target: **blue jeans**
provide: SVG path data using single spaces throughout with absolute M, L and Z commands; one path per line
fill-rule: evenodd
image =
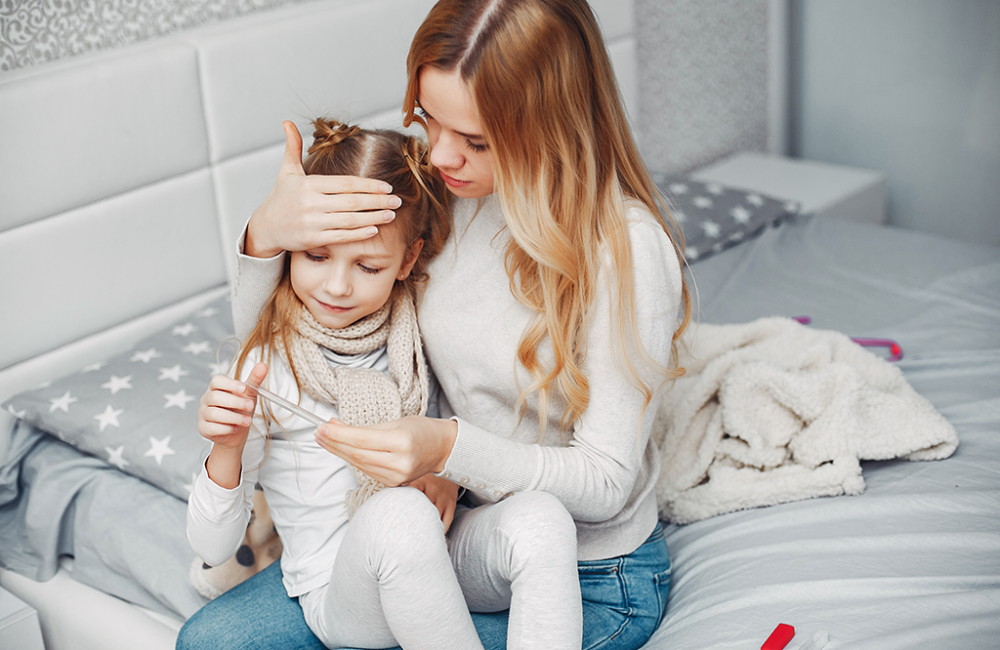
M 670 561 L 661 526 L 658 522 L 652 534 L 635 552 L 610 559 L 579 562 L 584 624 L 583 650 L 633 650 L 642 646 L 657 628 L 665 612 L 670 585 Z M 283 585 L 279 561 L 206 605 L 189 619 L 178 636 L 176 650 L 205 650 L 217 648 L 236 650 L 326 650 L 307 626 L 297 600 L 288 597 Z M 486 650 L 504 650 L 506 646 L 507 612 L 488 614 L 473 613 L 472 617 Z

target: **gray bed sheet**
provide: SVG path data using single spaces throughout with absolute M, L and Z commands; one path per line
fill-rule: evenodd
M 702 322 L 735 323 L 770 315 L 811 316 L 814 327 L 839 330 L 850 335 L 896 339 L 905 352 L 900 365 L 908 381 L 954 424 L 961 440 L 957 452 L 948 460 L 923 463 L 903 461 L 864 462 L 865 494 L 819 499 L 724 515 L 686 526 L 669 526 L 666 533 L 673 561 L 673 585 L 667 617 L 647 647 L 657 649 L 758 648 L 778 623 L 794 625 L 798 644 L 825 630 L 834 649 L 954 648 L 992 650 L 1000 646 L 1000 249 L 955 242 L 899 229 L 805 217 L 770 231 L 750 242 L 692 266 L 691 271 L 699 289 Z
M 673 587 L 666 617 L 647 649 L 758 648 L 778 623 L 793 624 L 798 634 L 789 649 L 823 630 L 830 635 L 830 648 L 924 648 L 995 649 L 1000 638 L 1000 249 L 957 242 L 899 229 L 804 217 L 769 230 L 752 240 L 692 266 L 703 322 L 734 323 L 772 315 L 811 316 L 814 327 L 836 329 L 849 335 L 894 338 L 905 350 L 901 366 L 908 380 L 957 427 L 961 444 L 952 459 L 926 463 L 894 461 L 864 463 L 864 495 L 811 500 L 724 515 L 690 525 L 666 527 L 673 563 Z M 137 604 L 187 617 L 203 602 L 186 581 L 192 557 L 184 535 L 184 503 L 26 426 L 15 431 L 11 456 L 0 477 L 0 563 L 40 581 L 54 574 L 59 553 L 75 555 L 74 578 Z

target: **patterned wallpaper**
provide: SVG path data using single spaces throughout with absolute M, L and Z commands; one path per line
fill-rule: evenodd
M 687 171 L 740 150 L 765 151 L 767 146 L 768 0 L 636 0 L 635 5 L 638 56 L 640 145 L 643 155 L 652 168 L 673 173 Z
M 254 12 L 311 0 L 0 0 L 0 73 L 11 70 L 63 58 L 151 39 L 182 30 L 225 20 Z

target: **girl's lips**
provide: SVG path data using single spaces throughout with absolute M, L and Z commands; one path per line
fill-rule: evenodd
M 447 175 L 439 170 L 439 173 L 444 181 L 451 187 L 465 187 L 471 184 L 471 181 L 464 181 L 453 178 Z
M 317 301 L 320 306 L 325 310 L 335 313 L 342 313 L 346 312 L 350 310 L 350 308 L 331 305 L 321 301 Z

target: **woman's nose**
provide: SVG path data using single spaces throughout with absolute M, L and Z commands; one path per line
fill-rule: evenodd
M 464 165 L 465 159 L 459 148 L 460 143 L 452 136 L 442 133 L 432 147 L 430 159 L 432 164 L 436 167 L 448 170 L 455 170 L 459 169 Z

